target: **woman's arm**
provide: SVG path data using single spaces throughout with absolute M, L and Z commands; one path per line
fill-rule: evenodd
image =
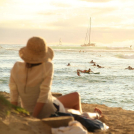
M 52 83 L 53 75 L 53 64 L 50 62 L 46 63 L 45 66 L 46 71 L 44 73 L 44 79 L 41 84 L 40 87 L 40 92 L 37 102 L 44 103 L 48 100 L 49 96 L 49 91 L 50 93 Z
M 18 105 L 18 102 L 12 102 L 10 103 L 16 106 Z
M 48 62 L 45 67 L 46 67 L 45 70 L 46 68 L 46 72 L 44 72 L 44 79 L 40 86 L 40 93 L 35 107 L 33 112 L 33 116 L 36 117 L 37 117 L 45 104 L 45 103 L 48 99 L 49 97 L 49 93 L 51 89 L 52 80 L 53 76 L 53 64 L 50 62 Z
M 36 103 L 36 105 L 33 112 L 32 116 L 35 117 L 37 117 L 42 109 L 45 103 L 38 103 L 40 102 Z
M 17 107 L 18 103 L 18 99 L 19 95 L 17 88 L 17 86 L 13 78 L 12 73 L 14 73 L 13 70 L 13 68 L 11 71 L 9 83 L 10 93 L 10 100 L 11 104 L 16 105 Z

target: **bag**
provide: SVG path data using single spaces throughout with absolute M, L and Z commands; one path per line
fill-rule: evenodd
M 89 132 L 94 132 L 96 130 L 100 129 L 104 129 L 104 125 L 103 124 L 100 120 L 94 119 L 95 120 L 91 119 L 88 119 L 79 115 L 75 114 L 67 113 L 57 112 L 53 114 L 52 113 L 50 117 L 54 117 L 65 116 L 73 116 L 75 120 L 76 120 L 82 124 Z

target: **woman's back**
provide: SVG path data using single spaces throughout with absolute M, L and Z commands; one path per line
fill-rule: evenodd
M 43 103 L 47 102 L 45 101 L 52 102 L 52 97 L 50 89 L 52 81 L 51 83 L 52 76 L 51 73 L 53 73 L 53 64 L 50 62 L 43 63 L 36 66 L 34 66 L 30 68 L 26 67 L 26 63 L 24 62 L 16 62 L 14 65 L 14 66 L 11 71 L 10 85 L 11 91 L 12 89 L 12 88 L 16 86 L 16 91 L 13 92 L 18 92 L 19 95 L 21 99 L 21 106 L 30 112 L 33 112 L 35 106 L 37 102 L 45 102 Z M 11 96 L 11 101 L 13 97 L 14 99 L 14 96 Z M 16 96 L 16 93 L 15 94 Z

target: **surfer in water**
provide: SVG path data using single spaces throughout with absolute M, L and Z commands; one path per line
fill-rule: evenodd
M 77 70 L 77 75 L 80 76 L 82 76 L 80 74 L 80 70 Z
M 80 74 L 80 72 L 83 73 L 88 73 L 93 72 L 90 68 L 87 70 L 77 70 L 77 76 L 79 71 Z
M 90 62 L 91 63 L 95 63 L 92 59 Z
M 95 63 L 91 66 L 96 66 L 96 63 Z
M 67 66 L 70 66 L 70 64 L 69 62 Z
M 133 68 L 130 66 L 127 67 L 129 68 L 124 68 L 130 70 L 134 70 L 134 68 Z
M 96 66 L 99 68 L 105 68 L 99 65 Z
M 90 68 L 89 69 L 84 72 L 87 73 L 93 72 Z

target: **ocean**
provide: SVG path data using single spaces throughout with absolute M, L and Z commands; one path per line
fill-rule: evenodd
M 56 46 L 51 46 L 55 52 L 54 61 L 53 59 L 54 67 L 54 74 L 51 92 L 58 92 L 64 94 L 62 95 L 72 92 L 76 91 L 80 93 L 82 102 L 85 103 L 103 104 L 109 107 L 120 107 L 127 110 L 134 110 L 134 70 L 124 69 L 130 66 L 134 67 L 134 51 L 129 49 L 123 48 L 124 49 L 104 47 L 103 48 L 99 47 L 94 47 L 68 46 L 58 46 L 54 45 Z M 9 93 L 9 89 L 8 84 L 9 83 L 10 71 L 12 67 L 16 61 L 22 61 L 18 54 L 18 50 L 25 45 L 7 45 L 1 44 L 0 53 L 0 91 L 5 91 Z M 87 74 L 81 73 L 81 77 L 77 75 L 77 69 L 85 70 L 90 69 L 95 72 L 100 72 L 100 74 Z M 90 63 L 91 59 L 92 60 L 105 68 L 99 68 Z M 71 66 L 66 66 L 69 62 Z

